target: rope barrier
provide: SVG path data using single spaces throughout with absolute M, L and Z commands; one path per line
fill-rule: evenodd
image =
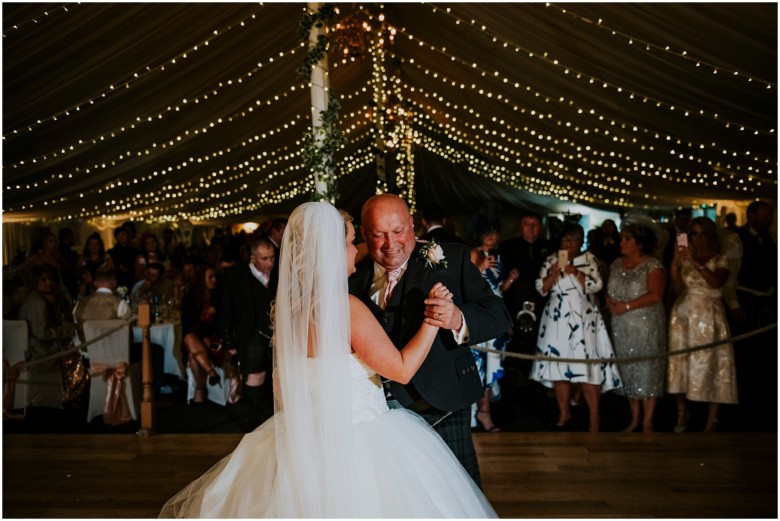
M 9 368 L 12 371 L 21 371 L 32 366 L 58 359 L 78 351 L 86 350 L 90 346 L 131 324 L 137 320 L 137 315 L 133 314 L 123 320 L 123 322 L 115 327 L 106 331 L 84 343 L 78 344 L 70 348 L 34 360 L 17 362 Z
M 615 364 L 622 364 L 633 363 L 686 354 L 693 352 L 716 347 L 722 344 L 738 342 L 766 332 L 776 328 L 778 324 L 774 323 L 740 335 L 684 349 L 657 354 L 617 358 L 606 358 L 588 359 L 553 357 L 537 355 L 528 355 L 503 351 L 477 346 L 470 346 L 471 349 L 488 353 L 496 354 L 504 358 L 508 357 L 526 360 L 556 362 L 576 363 L 583 364 L 602 364 L 606 363 Z

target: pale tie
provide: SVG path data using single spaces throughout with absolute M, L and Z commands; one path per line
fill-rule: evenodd
M 393 290 L 397 283 L 399 275 L 400 275 L 402 268 L 398 268 L 387 272 L 387 283 L 384 294 L 384 304 L 386 308 Z

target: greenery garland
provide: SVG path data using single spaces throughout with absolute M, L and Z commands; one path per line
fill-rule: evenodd
M 338 112 L 340 105 L 333 91 L 329 91 L 327 109 L 320 114 L 320 126 L 304 133 L 304 143 L 303 156 L 304 166 L 313 173 L 319 181 L 325 184 L 325 193 L 313 192 L 312 200 L 324 200 L 334 203 L 339 194 L 336 187 L 335 171 L 336 167 L 335 154 L 344 145 L 345 140 L 338 127 Z M 336 13 L 335 6 L 327 3 L 322 5 L 317 12 L 307 12 L 300 21 L 296 33 L 299 39 L 305 43 L 309 42 L 310 32 L 313 27 L 322 28 Z M 330 42 L 329 37 L 321 34 L 317 36 L 315 44 L 309 47 L 303 63 L 296 72 L 310 82 L 313 68 L 327 53 Z

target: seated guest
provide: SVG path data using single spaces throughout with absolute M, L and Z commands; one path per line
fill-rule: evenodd
M 215 290 L 217 285 L 216 273 L 212 267 L 202 266 L 198 268 L 194 286 L 184 294 L 182 305 L 182 319 L 183 339 L 196 387 L 195 394 L 190 404 L 201 404 L 205 401 L 207 393 L 206 384 L 206 375 L 211 385 L 221 385 L 220 379 L 209 356 L 209 348 L 217 344 L 219 339 Z
M 84 322 L 90 320 L 106 320 L 121 319 L 127 317 L 130 313 L 128 303 L 113 293 L 117 283 L 115 271 L 107 266 L 96 269 L 93 283 L 96 290 L 78 302 L 73 312 L 76 322 L 77 332 L 81 342 L 86 342 L 83 327 Z M 157 344 L 152 344 L 152 357 L 153 379 L 155 397 L 159 399 L 160 389 L 164 379 L 164 352 L 163 347 Z M 130 363 L 142 362 L 142 343 L 130 343 Z
M 142 238 L 142 247 L 141 252 L 136 256 L 134 271 L 136 281 L 143 279 L 146 267 L 153 263 L 161 263 L 166 269 L 170 268 L 170 262 L 167 256 L 163 253 L 156 235 L 147 232 Z
M 84 247 L 83 254 L 77 263 L 79 270 L 78 276 L 80 280 L 78 294 L 82 297 L 90 294 L 94 288 L 94 279 L 96 271 L 102 266 L 106 266 L 113 269 L 114 265 L 112 258 L 106 253 L 103 241 L 98 232 L 93 232 L 87 239 Z
M 66 320 L 66 316 L 63 312 L 67 304 L 63 291 L 58 290 L 59 278 L 54 267 L 47 264 L 30 266 L 31 283 L 30 290 L 23 302 L 19 312 L 19 319 L 27 321 L 29 331 L 29 343 L 28 350 L 25 354 L 25 359 L 29 361 L 44 358 L 57 352 L 64 346 L 71 342 L 74 334 L 74 326 L 71 322 Z M 58 358 L 50 361 L 34 365 L 30 367 L 31 372 L 43 372 L 51 370 L 59 363 Z
M 137 302 L 143 300 L 150 302 L 157 296 L 159 303 L 167 303 L 173 296 L 173 282 L 164 278 L 165 268 L 162 264 L 153 262 L 146 267 L 144 278 L 136 283 L 131 290 L 131 299 Z

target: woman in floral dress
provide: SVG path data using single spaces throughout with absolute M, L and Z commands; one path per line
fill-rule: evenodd
M 582 227 L 577 224 L 568 224 L 563 227 L 560 249 L 567 251 L 568 263 L 559 266 L 559 252 L 547 257 L 536 282 L 536 289 L 544 296 L 549 296 L 541 317 L 536 353 L 543 356 L 585 360 L 615 358 L 607 330 L 593 295 L 602 288 L 603 284 L 595 257 L 590 252 L 580 253 L 583 244 L 584 234 Z M 566 427 L 571 418 L 570 403 L 572 383 L 579 383 L 589 410 L 589 432 L 598 432 L 600 423 L 599 408 L 600 393 L 619 387 L 622 383 L 617 368 L 610 362 L 593 364 L 572 362 L 549 362 L 545 360 L 538 360 L 533 363 L 531 378 L 554 390 L 559 408 L 559 416 L 555 426 L 559 428 Z

